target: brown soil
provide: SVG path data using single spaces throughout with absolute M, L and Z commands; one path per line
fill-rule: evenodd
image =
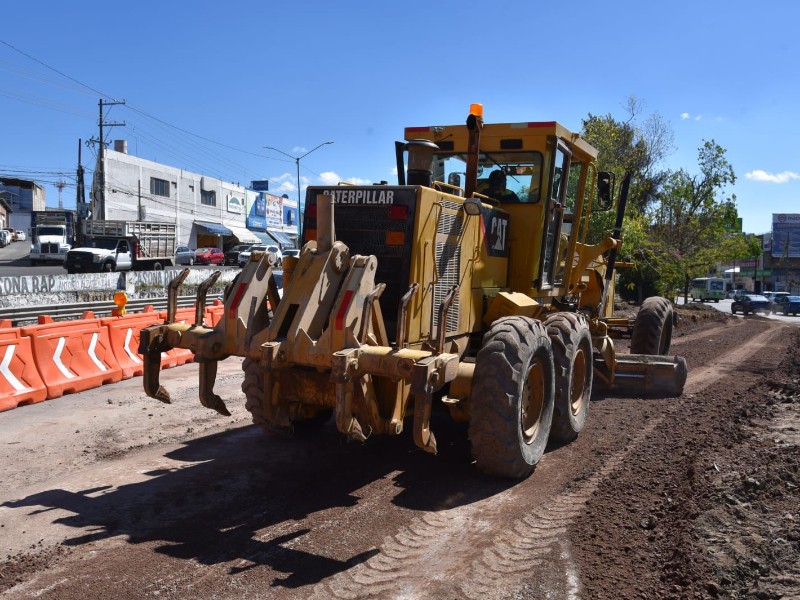
M 251 425 L 240 390 L 240 359 L 230 359 L 220 366 L 217 391 L 226 398 L 233 417 L 223 419 L 195 401 L 197 365 L 188 365 L 162 374 L 176 401 L 171 407 L 143 397 L 138 379 L 0 414 L 0 595 L 12 598 L 537 598 L 800 598 L 800 327 L 761 317 L 733 318 L 705 305 L 680 309 L 672 352 L 686 357 L 690 371 L 684 395 L 674 399 L 642 399 L 596 392 L 586 428 L 574 443 L 549 449 L 533 476 L 518 483 L 482 477 L 470 463 L 464 427 L 444 418 L 433 421 L 440 453 L 435 458 L 417 450 L 407 432 L 398 438 L 370 438 L 365 445 L 343 443 L 331 422 L 316 436 L 291 440 L 270 438 Z M 620 314 L 635 315 L 635 307 L 620 306 Z

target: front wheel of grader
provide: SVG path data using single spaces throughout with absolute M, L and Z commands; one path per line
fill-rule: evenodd
M 631 337 L 630 350 L 631 354 L 666 355 L 670 350 L 673 327 L 673 311 L 671 303 L 663 297 L 650 297 L 644 301 L 635 319 Z
M 529 318 L 514 316 L 498 320 L 484 336 L 483 345 L 477 356 L 472 386 L 469 431 L 473 457 L 479 469 L 487 474 L 511 478 L 523 478 L 531 473 L 543 454 L 548 440 L 553 416 L 554 380 L 553 354 L 550 340 L 543 323 Z
M 555 388 L 554 413 L 550 436 L 550 440 L 557 443 L 566 443 L 575 439 L 585 426 L 592 391 L 593 375 L 593 358 L 592 339 L 588 325 L 582 316 L 574 313 L 558 313 L 546 319 L 544 323 L 552 343 L 555 369 Z
M 315 414 L 302 418 L 279 419 L 270 414 L 270 401 L 266 396 L 264 386 L 264 373 L 258 362 L 250 358 L 245 358 L 242 367 L 244 374 L 242 389 L 246 397 L 246 408 L 251 414 L 253 423 L 266 432 L 281 437 L 301 436 L 314 433 L 323 427 L 333 414 L 333 410 L 328 408 L 321 408 Z

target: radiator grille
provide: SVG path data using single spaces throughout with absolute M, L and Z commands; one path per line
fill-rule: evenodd
M 459 284 L 461 247 L 456 244 L 437 242 L 436 247 L 436 262 L 439 278 L 434 288 L 434 312 L 433 316 L 434 326 L 438 329 L 439 323 L 439 307 L 452 287 Z M 457 293 L 447 315 L 446 328 L 447 333 L 458 331 L 459 315 L 459 294 Z
M 416 203 L 412 201 L 408 207 L 406 218 L 391 218 L 392 205 L 335 204 L 335 238 L 347 245 L 352 255 L 374 255 L 379 259 L 375 279 L 376 283 L 385 283 L 386 287 L 379 301 L 383 315 L 389 339 L 393 341 L 396 336 L 397 311 L 402 297 L 408 289 L 410 276 L 410 258 L 412 250 L 414 214 Z M 403 233 L 403 245 L 387 245 L 387 236 L 389 232 Z M 317 229 L 317 219 L 306 214 L 305 229 Z
M 459 236 L 462 234 L 464 225 L 463 214 L 458 204 L 447 201 L 441 201 L 440 203 L 444 210 L 443 210 L 437 226 L 437 234 L 448 236 Z

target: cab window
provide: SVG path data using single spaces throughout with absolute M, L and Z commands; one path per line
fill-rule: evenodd
M 541 198 L 541 188 L 543 159 L 541 152 L 497 152 L 495 153 L 483 153 L 479 156 L 477 193 L 486 194 L 493 171 L 501 171 L 505 175 L 506 189 L 514 193 L 503 197 L 502 202 L 537 203 Z M 441 153 L 434 156 L 434 166 L 433 179 L 460 188 L 465 188 L 467 154 Z

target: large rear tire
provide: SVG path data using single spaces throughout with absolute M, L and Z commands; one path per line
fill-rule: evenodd
M 550 338 L 553 352 L 555 371 L 554 410 L 549 440 L 558 443 L 566 443 L 575 439 L 585 426 L 591 395 L 593 379 L 593 353 L 591 336 L 588 325 L 582 316 L 572 313 L 559 313 L 548 318 L 544 323 Z
M 666 355 L 671 345 L 673 326 L 673 312 L 671 303 L 663 297 L 649 297 L 643 303 L 635 320 L 631 339 L 630 350 L 632 354 L 661 355 Z
M 469 433 L 473 457 L 482 472 L 499 477 L 522 478 L 529 475 L 543 455 L 549 435 L 553 416 L 554 388 L 553 353 L 547 331 L 542 323 L 529 318 L 514 316 L 498 320 L 484 336 L 483 345 L 477 356 L 471 395 Z

